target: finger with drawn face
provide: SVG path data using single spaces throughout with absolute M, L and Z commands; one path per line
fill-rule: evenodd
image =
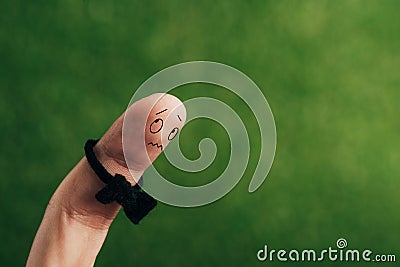
M 136 183 L 146 169 L 176 136 L 182 128 L 186 119 L 186 110 L 182 102 L 173 95 L 157 93 L 141 99 L 131 104 L 124 114 L 121 115 L 113 124 L 99 141 L 95 148 L 96 155 L 105 168 L 113 175 L 117 173 L 124 175 L 132 184 Z
M 183 125 L 186 118 L 186 112 L 183 105 L 178 99 L 167 96 L 156 103 L 150 113 L 146 124 L 145 135 L 145 141 L 147 148 L 147 154 L 152 162 L 176 136 Z
M 106 186 L 99 178 L 90 166 L 87 160 L 84 156 L 81 161 L 74 167 L 60 185 L 52 197 L 37 233 L 28 259 L 27 266 L 48 266 L 50 262 L 52 266 L 93 266 L 97 255 L 105 239 L 108 229 L 121 207 L 119 203 L 115 201 L 107 205 L 101 204 L 94 196 Z M 164 94 L 153 94 L 134 103 L 116 120 L 99 141 L 94 148 L 95 156 L 112 176 L 117 173 L 125 176 L 133 186 L 138 181 L 145 170 L 177 135 L 185 122 L 186 116 L 186 111 L 181 101 L 172 95 Z
M 186 118 L 186 110 L 182 102 L 177 98 L 168 94 L 153 94 L 134 103 L 129 107 L 125 115 L 123 130 L 123 147 L 124 155 L 127 166 L 135 179 L 141 175 L 145 170 L 159 155 L 166 147 L 177 135 L 184 125 Z

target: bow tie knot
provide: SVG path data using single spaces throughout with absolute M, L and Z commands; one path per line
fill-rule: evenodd
M 139 185 L 131 186 L 131 184 L 127 181 L 125 177 L 117 173 L 112 180 L 102 189 L 96 194 L 96 199 L 100 202 L 104 204 L 108 204 L 114 201 L 116 201 L 123 207 L 124 211 L 127 216 L 134 224 L 138 224 L 140 220 L 150 212 L 157 204 L 156 200 L 142 190 Z

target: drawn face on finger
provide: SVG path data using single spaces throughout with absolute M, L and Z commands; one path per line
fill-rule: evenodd
M 133 103 L 127 110 L 125 114 L 122 137 L 123 149 L 125 160 L 130 170 L 136 173 L 136 176 L 140 177 L 141 173 L 149 166 L 166 147 L 168 143 L 175 139 L 184 125 L 186 118 L 186 110 L 182 102 L 174 96 L 167 94 L 157 93 L 141 99 Z
M 181 101 L 178 99 L 170 95 L 165 95 L 155 104 L 151 110 L 146 123 L 145 136 L 145 141 L 147 153 L 152 162 L 178 134 L 183 126 L 186 119 L 186 111 Z

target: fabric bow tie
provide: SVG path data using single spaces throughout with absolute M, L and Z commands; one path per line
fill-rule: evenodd
M 103 204 L 108 204 L 116 200 L 121 205 L 126 215 L 134 224 L 138 224 L 140 220 L 144 217 L 157 205 L 157 201 L 152 197 L 142 190 L 137 183 L 134 187 L 126 180 L 125 176 L 118 174 L 114 176 L 109 173 L 99 161 L 94 153 L 93 148 L 99 140 L 88 139 L 84 147 L 87 160 L 92 169 L 97 175 L 106 185 L 106 186 L 99 191 L 95 196 L 97 200 Z
M 108 204 L 116 200 L 122 207 L 126 215 L 134 224 L 138 224 L 140 220 L 144 217 L 157 205 L 157 201 L 149 195 L 147 193 L 143 192 L 139 185 L 131 186 L 131 184 L 127 181 L 125 177 L 117 173 L 112 180 L 102 189 L 95 196 L 98 201 L 104 204 Z

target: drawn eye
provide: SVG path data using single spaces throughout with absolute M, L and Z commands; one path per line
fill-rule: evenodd
M 168 136 L 168 140 L 171 140 L 178 134 L 179 130 L 176 126 L 169 134 Z
M 162 129 L 163 125 L 163 120 L 159 118 L 158 118 L 152 122 L 150 126 L 150 132 L 152 133 L 156 133 L 160 131 Z

